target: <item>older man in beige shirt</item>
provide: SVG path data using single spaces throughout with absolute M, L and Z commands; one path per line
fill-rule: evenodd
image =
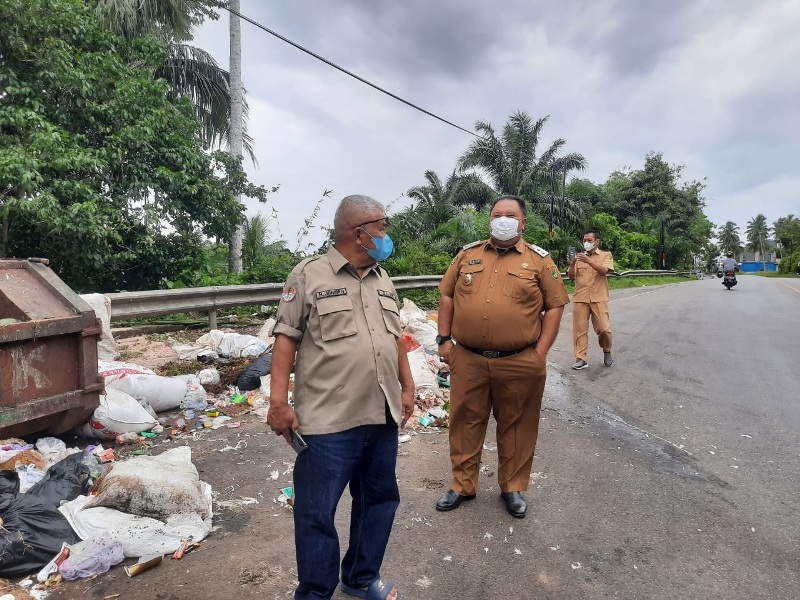
M 308 446 L 298 454 L 294 469 L 294 515 L 298 581 L 294 599 L 331 598 L 339 581 L 339 540 L 334 521 L 336 509 L 345 488 L 349 485 L 352 501 L 349 547 L 341 563 L 341 591 L 359 597 L 399 598 L 396 586 L 381 579 L 380 570 L 399 500 L 395 471 L 399 427 L 405 425 L 414 408 L 414 386 L 403 341 L 397 294 L 386 271 L 377 263 L 390 255 L 393 244 L 386 233 L 387 219 L 382 204 L 366 196 L 347 196 L 339 205 L 334 219 L 335 243 L 327 254 L 310 258 L 297 265 L 286 281 L 278 311 L 271 371 L 270 407 L 267 421 L 272 430 L 289 441 L 298 430 Z M 288 382 L 293 362 L 295 366 L 294 410 L 288 405 Z

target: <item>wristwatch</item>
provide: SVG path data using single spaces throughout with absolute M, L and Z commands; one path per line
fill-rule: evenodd
M 451 336 L 449 335 L 446 336 L 438 335 L 435 338 L 437 345 L 441 345 L 447 341 L 451 340 Z

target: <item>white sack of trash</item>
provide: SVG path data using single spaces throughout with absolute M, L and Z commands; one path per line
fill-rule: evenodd
M 159 423 L 154 416 L 134 398 L 122 391 L 107 387 L 105 394 L 100 395 L 99 404 L 89 421 L 77 430 L 78 435 L 89 438 L 104 439 L 113 439 L 125 433 L 140 433 L 151 429 Z
M 197 470 L 191 461 L 191 447 L 185 446 L 169 450 L 157 456 L 137 456 L 115 464 L 99 485 L 98 494 L 92 497 L 80 496 L 58 508 L 78 535 L 83 540 L 104 535 L 121 543 L 125 557 L 138 557 L 150 554 L 168 554 L 178 549 L 182 540 L 191 537 L 194 542 L 199 542 L 211 533 L 213 516 L 211 486 L 200 480 Z

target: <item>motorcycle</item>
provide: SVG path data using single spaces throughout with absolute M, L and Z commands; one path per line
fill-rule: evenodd
M 738 283 L 734 271 L 725 271 L 724 274 L 722 284 L 729 290 Z

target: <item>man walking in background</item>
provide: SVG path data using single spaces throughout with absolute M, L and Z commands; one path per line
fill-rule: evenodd
M 599 234 L 594 230 L 587 230 L 583 237 L 584 252 L 577 254 L 574 260 L 568 257 L 569 268 L 566 275 L 575 282 L 573 300 L 573 334 L 575 361 L 572 368 L 576 370 L 586 369 L 589 365 L 587 361 L 589 341 L 588 337 L 590 317 L 604 355 L 603 365 L 610 367 L 613 363 L 611 351 L 612 347 L 612 333 L 610 327 L 608 306 L 609 296 L 607 274 L 614 271 L 613 258 L 610 252 L 599 249 Z

